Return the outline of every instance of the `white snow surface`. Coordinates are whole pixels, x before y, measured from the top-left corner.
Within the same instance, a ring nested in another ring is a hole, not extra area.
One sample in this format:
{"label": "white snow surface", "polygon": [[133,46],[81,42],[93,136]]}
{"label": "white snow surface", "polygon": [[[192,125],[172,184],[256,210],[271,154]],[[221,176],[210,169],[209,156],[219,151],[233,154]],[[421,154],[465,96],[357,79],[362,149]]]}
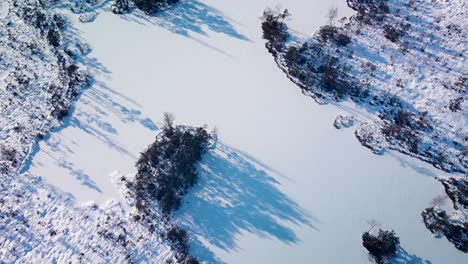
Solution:
{"label": "white snow surface", "polygon": [[[320,106],[301,92],[278,68],[264,46],[259,18],[266,7],[280,4],[294,15],[289,27],[308,36],[326,22],[325,13],[330,6],[339,6],[341,16],[351,14],[344,1],[260,0],[217,1],[213,0],[183,0],[181,4],[153,17],[148,17],[137,11],[122,16],[111,14],[107,5],[93,23],[78,23],[78,15],[70,15],[77,29],[94,50],[87,64],[98,78],[92,87],[83,92],[64,125],[39,144],[28,172],[25,176],[38,175],[47,183],[74,197],[73,204],[93,201],[105,205],[110,200],[124,201],[114,183],[115,171],[132,174],[139,152],[154,140],[162,114],[167,111],[175,114],[178,122],[196,125],[205,124],[218,127],[220,142],[206,156],[200,167],[200,182],[189,195],[176,219],[192,234],[192,254],[209,263],[368,263],[367,251],[362,247],[361,234],[367,229],[366,220],[376,219],[387,229],[394,229],[402,242],[401,257],[412,263],[465,263],[467,258],[444,239],[435,239],[421,222],[420,212],[427,207],[432,198],[443,193],[443,187],[432,177],[445,174],[424,163],[392,152],[378,157],[361,146],[350,130],[338,131],[330,125],[338,114],[358,115],[361,110],[346,106]],[[58,261],[67,257],[57,250]],[[156,251],[165,252],[163,247],[156,246]],[[78,239],[78,233],[71,239]]]}

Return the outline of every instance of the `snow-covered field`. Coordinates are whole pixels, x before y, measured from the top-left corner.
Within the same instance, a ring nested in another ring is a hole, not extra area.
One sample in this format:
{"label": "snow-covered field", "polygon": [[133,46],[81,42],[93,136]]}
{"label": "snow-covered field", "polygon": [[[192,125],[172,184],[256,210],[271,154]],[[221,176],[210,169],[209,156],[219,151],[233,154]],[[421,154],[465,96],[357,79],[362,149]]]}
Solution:
{"label": "snow-covered field", "polygon": [[432,198],[443,193],[443,187],[432,178],[443,173],[424,163],[392,152],[377,156],[365,149],[355,140],[352,129],[336,130],[333,126],[334,118],[340,114],[369,115],[361,110],[342,106],[319,106],[301,93],[280,71],[267,51],[261,38],[260,17],[264,8],[278,4],[289,9],[293,16],[290,27],[301,34],[310,35],[326,22],[327,9],[334,5],[339,7],[341,16],[352,14],[343,1],[263,0],[247,1],[185,0],[180,4],[154,17],[147,17],[137,11],[121,16],[114,15],[104,6],[93,23],[79,23],[77,15],[71,15],[80,36],[92,46],[91,59],[84,62],[96,75],[96,83],[81,95],[66,123],[38,145],[28,173],[41,176],[45,181],[74,196],[78,203],[93,201],[103,204],[110,199],[122,200],[111,180],[116,171],[124,174],[134,173],[134,164],[140,151],[154,140],[164,111],[175,113],[178,122],[196,125],[203,124],[218,128],[220,140],[216,149],[209,153],[201,166],[201,181],[187,197],[187,203],[176,217],[193,235],[193,254],[209,263],[368,263],[367,253],[361,244],[361,233],[367,230],[366,220],[376,219],[387,229],[394,229],[400,238],[403,249],[401,256],[415,263],[465,263],[467,258],[444,239],[435,239],[421,222],[420,212],[427,207]]}

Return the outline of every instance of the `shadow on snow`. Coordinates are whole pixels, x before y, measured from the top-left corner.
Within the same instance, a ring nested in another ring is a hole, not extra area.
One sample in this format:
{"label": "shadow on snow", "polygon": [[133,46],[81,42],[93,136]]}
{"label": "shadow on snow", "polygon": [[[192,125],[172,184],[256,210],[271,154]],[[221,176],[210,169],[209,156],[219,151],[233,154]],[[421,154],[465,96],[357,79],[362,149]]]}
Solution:
{"label": "shadow on snow", "polygon": [[211,263],[223,263],[208,248],[206,243],[226,251],[237,250],[236,236],[244,232],[252,233],[263,238],[273,238],[288,244],[298,243],[299,239],[290,226],[291,224],[308,226],[315,229],[310,220],[318,221],[310,216],[294,201],[278,189],[279,182],[271,176],[274,172],[260,165],[261,163],[225,145],[219,144],[216,148],[205,155],[199,169],[199,182],[186,197],[187,204],[177,213],[176,218],[179,223],[188,230],[193,240],[191,246],[192,253],[203,261]]}
{"label": "shadow on snow", "polygon": [[163,10],[153,15],[145,15],[142,11],[134,9],[132,12],[119,16],[123,19],[141,24],[149,24],[163,28],[175,34],[192,39],[194,41],[221,54],[232,57],[224,51],[206,42],[196,38],[194,34],[208,36],[208,31],[226,35],[242,41],[251,41],[247,37],[237,31],[233,25],[234,21],[228,18],[220,11],[197,0],[183,0],[172,7]]}
{"label": "shadow on snow", "polygon": [[390,260],[389,264],[430,264],[432,263],[428,260],[424,260],[421,258],[416,256],[409,253],[404,249],[400,246],[399,246],[397,250],[397,255],[393,258]]}
{"label": "shadow on snow", "polygon": [[[76,60],[92,73],[93,77],[89,85],[81,89],[70,107],[68,116],[64,118],[62,124],[48,132],[44,138],[44,145],[40,146],[36,141],[24,165],[19,171],[21,174],[27,172],[31,166],[43,166],[39,162],[34,160],[34,156],[41,151],[52,159],[55,165],[68,171],[69,175],[76,179],[80,184],[100,193],[102,192],[99,187],[84,170],[80,169],[74,164],[70,155],[74,153],[73,149],[77,144],[72,138],[68,138],[63,134],[56,133],[65,128],[70,128],[74,127],[98,140],[110,148],[134,159],[136,159],[118,140],[119,131],[112,125],[111,118],[116,118],[121,122],[139,125],[151,131],[155,131],[159,129],[154,122],[148,117],[144,116],[140,110],[141,106],[137,102],[123,94],[111,88],[99,79],[105,79],[111,72],[107,67],[100,63],[97,58],[88,55],[77,56]],[[73,24],[69,24],[67,28],[63,33],[66,37],[67,41],[64,45],[71,45],[84,42],[80,35],[82,34]]]}

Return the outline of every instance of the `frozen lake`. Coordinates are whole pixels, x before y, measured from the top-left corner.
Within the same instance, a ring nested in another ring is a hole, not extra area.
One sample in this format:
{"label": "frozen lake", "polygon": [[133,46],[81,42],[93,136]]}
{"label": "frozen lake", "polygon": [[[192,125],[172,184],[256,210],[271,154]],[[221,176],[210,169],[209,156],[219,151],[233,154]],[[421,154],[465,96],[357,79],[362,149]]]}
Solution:
{"label": "frozen lake", "polygon": [[354,136],[353,129],[337,130],[331,125],[338,114],[361,110],[332,106],[320,106],[300,91],[278,68],[264,46],[259,18],[265,8],[280,3],[292,13],[291,28],[309,36],[326,22],[326,13],[329,7],[338,6],[340,16],[349,16],[351,12],[342,0],[323,1],[285,0],[240,0],[236,1],[186,0],[181,4],[155,17],[145,17],[136,12],[121,17],[102,10],[94,23],[85,24],[75,23],[80,36],[93,47],[92,60],[86,62],[96,74],[97,82],[82,94],[65,126],[42,142],[29,171],[42,176],[46,181],[71,194],[80,202],[92,200],[98,202],[120,198],[108,177],[117,171],[123,174],[134,173],[134,164],[140,152],[153,141],[164,112],[174,112],[178,122],[196,125],[206,124],[218,128],[220,139],[217,149],[209,153],[201,166],[200,184],[191,192],[177,218],[193,235],[193,254],[208,262],[249,263],[368,263],[367,254],[361,243],[361,234],[368,229],[366,221],[376,219],[387,229],[394,229],[399,236],[404,250],[403,257],[413,263],[466,263],[467,258],[444,239],[435,239],[423,225],[420,214],[433,197],[443,193],[443,187],[432,177],[442,173],[429,165],[394,153],[378,156],[361,146]]}

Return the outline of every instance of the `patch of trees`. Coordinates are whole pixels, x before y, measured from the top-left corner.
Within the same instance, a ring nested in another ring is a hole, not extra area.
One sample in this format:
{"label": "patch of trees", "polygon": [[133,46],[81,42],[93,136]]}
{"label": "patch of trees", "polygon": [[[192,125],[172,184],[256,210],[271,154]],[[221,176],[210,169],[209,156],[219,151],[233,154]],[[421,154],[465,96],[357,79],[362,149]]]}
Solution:
{"label": "patch of trees", "polygon": [[[154,218],[152,212],[156,212],[155,218],[161,213],[163,222],[166,227],[162,232],[163,237],[169,242],[176,255],[177,263],[192,264],[200,263],[196,258],[189,256],[189,237],[187,231],[173,224],[169,224],[172,213],[180,208],[185,194],[197,181],[197,175],[196,164],[201,160],[202,156],[207,150],[211,141],[214,136],[206,131],[206,127],[195,127],[184,125],[175,125],[173,115],[165,113],[163,126],[155,141],[142,153],[136,164],[137,172],[134,182],[127,186],[135,193],[136,206],[137,210],[142,213],[142,217],[138,216],[134,220],[142,220],[147,215],[150,219]],[[154,230],[154,225],[150,223],[150,230]]]}
{"label": "patch of trees", "polygon": [[[281,11],[277,9],[273,10],[268,8],[264,11],[262,19],[263,38],[268,41],[266,46],[276,59],[281,53],[287,68],[287,74],[293,79],[297,79],[296,83],[304,90],[308,92],[313,92],[317,98],[332,98],[339,101],[348,95],[354,95],[359,96],[363,95],[357,85],[354,85],[348,74],[349,67],[340,64],[338,56],[332,55],[330,51],[334,46],[328,44],[333,43],[340,48],[347,46],[351,42],[351,38],[346,34],[344,30],[333,25],[337,15],[337,8],[330,9],[328,15],[329,21],[329,25],[323,26],[318,32],[314,41],[306,42],[300,47],[293,46],[287,47],[285,45],[289,37],[288,28],[285,21],[290,15],[287,9]],[[314,86],[319,87],[321,91],[309,89]]]}
{"label": "patch of trees", "polygon": [[161,133],[157,136],[156,141],[149,146],[141,155],[136,164],[137,170],[135,182],[136,205],[138,210],[146,210],[156,200],[164,216],[168,216],[180,207],[184,196],[188,189],[196,183],[197,179],[196,165],[206,151],[210,142],[211,136],[204,127],[194,127],[183,125],[173,125],[173,116],[169,114],[165,114],[165,122]]}
{"label": "patch of trees", "polygon": [[394,111],[391,106],[388,110],[383,110],[379,115],[380,118],[387,122],[382,126],[381,131],[387,141],[399,145],[404,149],[408,149],[412,153],[416,154],[419,153],[419,144],[421,141],[419,134],[425,132],[429,132],[433,129],[426,113],[413,113],[405,109],[397,108]]}
{"label": "patch of trees", "polygon": [[128,0],[115,0],[111,7],[112,12],[116,14],[123,14],[128,12],[129,10],[129,4]]}
{"label": "patch of trees", "polygon": [[[288,78],[302,89],[303,93],[314,98],[318,103],[325,103],[331,100],[338,101],[348,98],[359,104],[374,106],[379,106],[379,117],[382,122],[376,123],[374,132],[362,131],[356,134],[362,144],[369,147],[376,153],[382,153],[383,148],[390,148],[419,158],[447,171],[464,171],[460,164],[467,164],[462,158],[467,155],[462,142],[435,135],[434,120],[426,113],[417,111],[411,106],[391,94],[372,87],[384,72],[380,70],[372,57],[361,57],[359,46],[367,46],[358,40],[351,46],[352,38],[357,40],[369,37],[368,31],[362,32],[361,27],[375,32],[380,30],[386,47],[390,42],[399,43],[400,49],[404,48],[414,50],[418,46],[413,39],[405,37],[411,28],[410,19],[406,19],[396,11],[391,15],[389,6],[391,2],[384,0],[349,0],[348,2],[354,9],[359,10],[358,14],[350,18],[350,22],[340,28],[334,26],[337,16],[337,10],[332,8],[328,13],[328,25],[323,26],[314,36],[300,45],[288,40],[288,30],[281,12],[267,9],[262,18],[263,37],[268,40],[267,48]],[[468,78],[460,78],[455,82],[446,84],[446,88],[462,92],[466,90]],[[464,100],[462,96],[456,96],[445,106],[452,111],[461,111]],[[353,61],[354,56],[358,60],[366,60],[360,70]],[[367,19],[371,25],[364,25],[359,18],[359,13]],[[404,83],[400,80],[396,85],[404,90]],[[392,55],[391,63],[393,67],[394,59]]]}
{"label": "patch of trees", "polygon": [[388,0],[346,0],[349,7],[357,11],[356,18],[360,21],[365,23],[370,24],[374,21],[384,21],[385,15],[389,13],[390,9],[388,5]]}
{"label": "patch of trees", "polygon": [[286,23],[283,21],[290,16],[290,12],[286,9],[282,11],[278,10],[274,10],[269,8],[264,11],[262,18],[261,17],[262,22],[263,38],[268,41],[267,45],[271,48],[278,50],[282,50],[283,47],[289,36]]}
{"label": "patch of trees", "polygon": [[321,27],[318,33],[319,36],[322,43],[325,43],[330,40],[334,42],[337,45],[342,47],[346,46],[351,43],[351,37],[346,34],[336,27],[331,25],[328,25]]}
{"label": "patch of trees", "polygon": [[396,255],[397,249],[400,243],[399,239],[396,235],[394,231],[386,231],[379,229],[377,236],[373,235],[368,232],[366,232],[362,235],[363,245],[368,251],[370,255],[375,261],[376,263],[381,264],[386,263],[388,260]]}
{"label": "patch of trees", "polygon": [[344,81],[343,74],[338,64],[338,58],[334,57],[329,57],[324,59],[324,63],[318,67],[318,71],[320,78],[320,83],[322,87],[327,93],[335,95],[338,100],[344,98],[347,93],[347,89],[349,88],[348,82]]}
{"label": "patch of trees", "polygon": [[132,0],[137,8],[138,8],[144,12],[149,15],[157,12],[162,9],[174,4],[175,4],[180,1],[178,0]]}

